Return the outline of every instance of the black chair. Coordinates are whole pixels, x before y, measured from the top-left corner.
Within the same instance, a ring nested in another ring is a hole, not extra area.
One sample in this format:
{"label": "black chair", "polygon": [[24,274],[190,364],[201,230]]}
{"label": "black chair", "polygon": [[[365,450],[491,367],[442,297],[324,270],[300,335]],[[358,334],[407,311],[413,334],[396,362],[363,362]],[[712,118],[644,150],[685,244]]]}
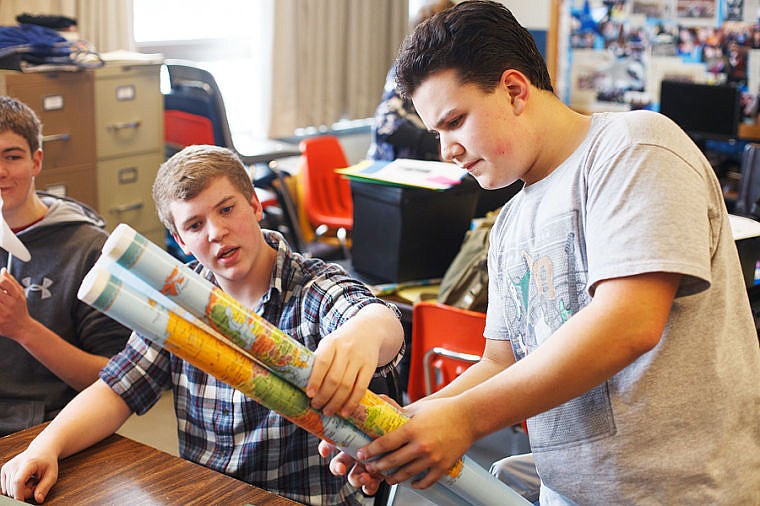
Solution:
{"label": "black chair", "polygon": [[750,143],[745,146],[742,158],[741,167],[741,180],[739,190],[739,194],[734,209],[734,214],[749,217],[756,220],[760,220],[760,144],[756,143]]}
{"label": "black chair", "polygon": [[[298,220],[297,210],[282,172],[278,167],[277,159],[301,155],[299,147],[293,144],[267,139],[251,143],[256,153],[244,153],[236,148],[228,122],[224,100],[214,77],[210,72],[189,61],[168,59],[164,64],[169,78],[170,92],[164,95],[165,114],[171,115],[173,110],[210,119],[214,144],[228,148],[237,154],[245,165],[251,168],[251,174],[257,187],[270,189],[275,192],[280,205],[284,226],[282,230],[295,250],[305,252],[308,246],[303,239]],[[167,145],[167,154],[171,154],[183,146]]]}

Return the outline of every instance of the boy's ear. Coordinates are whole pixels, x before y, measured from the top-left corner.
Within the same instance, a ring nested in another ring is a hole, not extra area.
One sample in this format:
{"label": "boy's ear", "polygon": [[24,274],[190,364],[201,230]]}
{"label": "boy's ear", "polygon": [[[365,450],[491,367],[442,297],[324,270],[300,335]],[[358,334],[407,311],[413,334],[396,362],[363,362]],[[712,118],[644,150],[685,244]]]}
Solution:
{"label": "boy's ear", "polygon": [[32,155],[33,166],[32,173],[34,177],[38,176],[41,171],[43,156],[43,152],[41,149],[37,149]]}
{"label": "boy's ear", "polygon": [[172,232],[171,234],[174,239],[181,249],[186,255],[193,255],[193,253],[192,253],[177,232]]}
{"label": "boy's ear", "polygon": [[520,114],[524,109],[530,94],[530,80],[521,72],[514,69],[507,69],[502,73],[500,81],[500,86],[506,90],[510,97],[511,102],[515,110],[515,114]]}
{"label": "boy's ear", "polygon": [[254,211],[256,217],[259,222],[263,219],[263,206],[260,201],[255,191],[254,191],[251,198],[250,203]]}

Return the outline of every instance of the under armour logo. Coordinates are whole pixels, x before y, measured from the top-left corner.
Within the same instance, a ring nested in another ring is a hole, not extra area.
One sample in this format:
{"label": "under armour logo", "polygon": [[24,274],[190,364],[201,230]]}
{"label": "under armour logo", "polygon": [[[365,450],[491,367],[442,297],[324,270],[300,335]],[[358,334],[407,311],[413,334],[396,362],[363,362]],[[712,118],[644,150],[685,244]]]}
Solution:
{"label": "under armour logo", "polygon": [[52,296],[51,292],[49,288],[53,283],[53,281],[46,277],[43,278],[42,284],[33,284],[30,277],[26,277],[22,279],[22,284],[25,286],[24,291],[27,298],[31,292],[40,292],[42,296],[40,296],[43,300]]}

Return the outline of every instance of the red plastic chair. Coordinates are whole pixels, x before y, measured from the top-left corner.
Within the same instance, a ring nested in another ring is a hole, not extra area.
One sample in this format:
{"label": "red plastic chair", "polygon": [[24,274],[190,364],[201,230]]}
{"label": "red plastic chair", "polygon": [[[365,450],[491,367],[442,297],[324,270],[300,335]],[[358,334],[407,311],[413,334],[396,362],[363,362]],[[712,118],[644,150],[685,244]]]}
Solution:
{"label": "red plastic chair", "polygon": [[189,145],[198,144],[214,144],[214,138],[213,127],[210,119],[199,115],[177,110],[166,109],[164,113],[164,136],[165,142],[172,144],[177,150]]}
{"label": "red plastic chair", "polygon": [[[451,382],[473,364],[481,359],[485,345],[484,331],[486,314],[463,309],[435,302],[421,301],[414,305],[412,320],[411,353],[407,393],[410,401],[413,402],[439,390]],[[523,421],[519,424],[526,435],[528,431],[526,422]]]}
{"label": "red plastic chair", "polygon": [[485,314],[434,302],[421,301],[413,306],[411,352],[408,387],[407,392],[410,400],[415,401],[440,389],[452,381],[474,363],[480,360],[486,343],[483,334],[485,326]]}
{"label": "red plastic chair", "polygon": [[353,223],[353,205],[349,181],[334,169],[349,167],[347,159],[337,137],[328,135],[309,138],[302,140],[299,146],[302,153],[303,161],[300,169],[302,177],[304,204],[308,219],[315,228],[324,225],[330,229],[351,231]]}
{"label": "red plastic chair", "polygon": [[[175,152],[186,146],[202,144],[215,145],[213,126],[209,118],[179,110],[166,109],[164,113],[164,138],[167,145]],[[275,193],[270,190],[256,186],[255,192],[263,208],[267,209],[279,206],[279,202]]]}

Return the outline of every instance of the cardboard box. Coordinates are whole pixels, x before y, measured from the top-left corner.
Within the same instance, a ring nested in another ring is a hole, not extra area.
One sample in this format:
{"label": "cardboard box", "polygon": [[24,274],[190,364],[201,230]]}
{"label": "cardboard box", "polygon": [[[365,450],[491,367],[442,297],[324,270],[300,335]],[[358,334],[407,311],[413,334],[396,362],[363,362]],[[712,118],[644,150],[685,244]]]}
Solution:
{"label": "cardboard box", "polygon": [[398,282],[442,277],[459,249],[473,217],[480,192],[480,188],[474,179],[467,175],[460,184],[444,191],[439,191],[417,188],[391,186],[361,181],[351,180],[354,215],[352,234],[352,263],[354,270],[376,282]]}

